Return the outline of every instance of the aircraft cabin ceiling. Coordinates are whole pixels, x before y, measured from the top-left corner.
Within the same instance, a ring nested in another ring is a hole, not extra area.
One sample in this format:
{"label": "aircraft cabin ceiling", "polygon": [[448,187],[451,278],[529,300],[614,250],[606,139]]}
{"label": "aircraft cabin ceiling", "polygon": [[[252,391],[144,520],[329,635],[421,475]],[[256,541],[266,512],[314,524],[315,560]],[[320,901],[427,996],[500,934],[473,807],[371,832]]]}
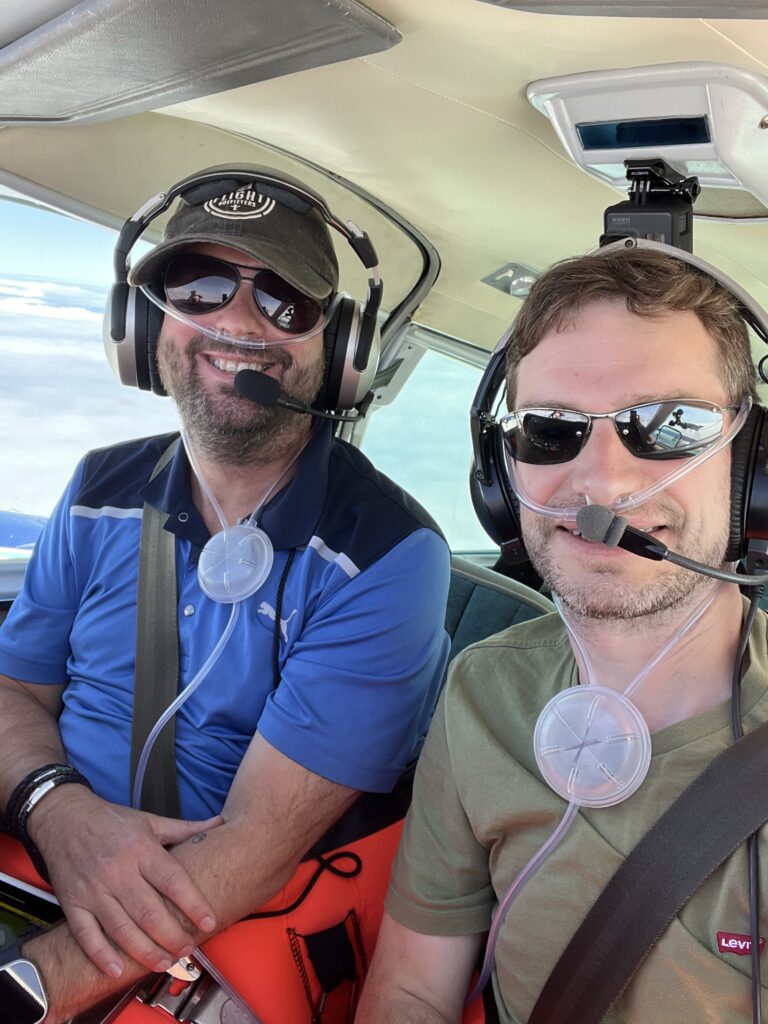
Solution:
{"label": "aircraft cabin ceiling", "polygon": [[[283,75],[274,59],[266,73],[279,75],[211,94],[216,75],[184,88],[198,96],[163,106],[152,93],[155,111],[121,114],[119,108],[101,119],[63,124],[0,124],[0,184],[113,225],[136,210],[148,197],[202,166],[245,160],[288,168],[327,195],[331,208],[369,230],[378,249],[391,308],[420,270],[420,253],[386,217],[343,188],[297,166],[290,153],[347,180],[398,212],[436,246],[442,262],[440,276],[415,316],[418,323],[486,348],[492,347],[515,314],[520,301],[482,280],[510,262],[541,270],[557,259],[593,248],[601,232],[604,208],[622,199],[622,193],[580,170],[569,158],[549,120],[529,103],[525,90],[533,81],[576,73],[693,61],[718,62],[768,78],[768,21],[742,16],[751,12],[742,2],[739,18],[597,17],[536,13],[515,9],[516,4],[460,0],[373,0],[367,6],[385,26],[376,44],[358,40],[363,54]],[[695,252],[721,267],[768,307],[768,218],[768,210],[754,202],[755,218],[739,223],[696,218]],[[9,112],[3,108],[4,59],[14,46],[6,30],[10,0],[0,2],[0,117]],[[186,4],[167,0],[157,10],[170,19]],[[348,258],[350,291],[358,291],[362,277]],[[627,15],[627,4],[583,4]],[[677,2],[674,8],[712,9],[713,4]],[[179,35],[189,47],[190,24],[178,25]],[[44,72],[35,79],[43,102],[46,91]],[[114,78],[120,83],[125,66],[115,61]],[[263,5],[250,2],[256,20]],[[205,56],[206,39],[194,42]],[[768,18],[768,4],[754,9]],[[333,0],[327,8],[350,7]],[[578,9],[574,2],[555,7]]]}

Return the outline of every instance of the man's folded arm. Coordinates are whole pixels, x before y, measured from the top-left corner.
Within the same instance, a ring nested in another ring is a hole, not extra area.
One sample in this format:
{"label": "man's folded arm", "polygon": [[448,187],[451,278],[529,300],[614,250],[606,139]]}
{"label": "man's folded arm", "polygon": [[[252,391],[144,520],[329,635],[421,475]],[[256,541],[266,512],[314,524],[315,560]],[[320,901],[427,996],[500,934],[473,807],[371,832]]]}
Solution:
{"label": "man's folded arm", "polygon": [[[321,778],[288,759],[257,734],[252,742],[238,772],[222,813],[223,823],[184,842],[172,851],[215,910],[217,931],[249,914],[268,900],[291,878],[306,851],[354,801],[358,792]],[[148,970],[134,961],[124,961],[124,968],[119,978],[108,977],[87,958],[65,924],[27,943],[22,951],[39,965],[52,1009],[46,1024],[57,1024],[138,980]],[[211,935],[193,929],[192,944],[203,941]],[[100,955],[115,958],[108,943]],[[92,941],[107,943],[96,929]]]}
{"label": "man's folded arm", "polygon": [[432,935],[419,933],[402,925],[385,912],[375,954],[356,1016],[356,1024],[458,1024],[483,936],[479,934],[463,935]]}
{"label": "man's folded arm", "polygon": [[65,756],[57,722],[62,703],[63,686],[49,685],[29,685],[0,673],[0,749],[2,753],[0,764],[0,808],[5,808],[13,790],[21,779],[42,765],[65,761]]}

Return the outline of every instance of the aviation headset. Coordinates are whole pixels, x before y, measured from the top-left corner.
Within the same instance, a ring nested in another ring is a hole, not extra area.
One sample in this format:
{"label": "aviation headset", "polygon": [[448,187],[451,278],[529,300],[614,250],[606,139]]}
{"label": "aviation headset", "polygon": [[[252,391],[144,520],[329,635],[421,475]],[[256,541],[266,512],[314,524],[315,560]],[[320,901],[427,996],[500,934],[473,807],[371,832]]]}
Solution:
{"label": "aviation headset", "polygon": [[[505,561],[519,566],[528,560],[520,528],[519,504],[506,472],[503,431],[494,413],[505,382],[506,349],[513,327],[509,328],[498,344],[480,382],[471,407],[470,420],[474,455],[470,478],[470,490],[475,511],[484,529],[501,548]],[[751,409],[746,422],[732,443],[730,536],[725,556],[726,561],[737,561],[746,556],[750,541],[768,541],[768,409],[756,405]],[[768,319],[764,310],[734,281],[691,253],[646,239],[628,238],[602,247],[601,251],[612,249],[650,248],[674,256],[714,279],[738,299],[743,320],[768,344]],[[758,368],[762,379],[768,381],[762,368],[767,356],[761,359]]]}
{"label": "aviation headset", "polygon": [[345,237],[366,269],[372,270],[365,304],[342,296],[324,330],[326,373],[323,390],[315,404],[323,410],[353,409],[369,391],[377,368],[380,350],[377,316],[382,294],[375,250],[367,235],[350,222],[345,223],[334,216],[321,196],[297,180],[268,168],[247,164],[215,166],[191,175],[150,199],[122,226],[114,253],[115,282],[110,291],[105,312],[103,338],[108,361],[118,380],[123,384],[165,396],[156,361],[156,347],[164,315],[140,289],[128,284],[129,253],[150,223],[166,211],[178,197],[190,205],[199,206],[210,200],[249,186],[265,198],[270,198],[300,213],[317,210],[325,223]]}

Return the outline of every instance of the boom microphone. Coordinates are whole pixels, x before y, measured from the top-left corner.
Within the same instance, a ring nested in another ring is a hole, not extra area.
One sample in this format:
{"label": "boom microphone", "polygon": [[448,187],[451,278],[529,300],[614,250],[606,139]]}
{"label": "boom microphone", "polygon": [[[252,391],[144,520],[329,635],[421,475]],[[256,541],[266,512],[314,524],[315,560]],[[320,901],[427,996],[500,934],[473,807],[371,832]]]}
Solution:
{"label": "boom microphone", "polygon": [[649,534],[630,526],[624,517],[616,516],[608,506],[587,505],[577,510],[576,525],[583,538],[594,543],[602,543],[612,547],[620,547],[642,557],[654,560],[667,560],[682,567],[722,581],[751,586],[763,586],[768,578],[764,575],[736,574],[705,565],[669,550],[667,546]]}
{"label": "boom microphone", "polygon": [[300,414],[311,415],[343,422],[354,422],[362,418],[358,412],[351,414],[331,413],[313,408],[296,398],[281,390],[279,381],[260,371],[244,369],[239,371],[234,378],[234,385],[238,394],[257,404],[270,408],[278,406]]}
{"label": "boom microphone", "polygon": [[606,506],[590,504],[580,508],[577,514],[577,527],[583,537],[592,542],[603,543],[610,547],[617,546],[627,526],[627,520],[620,516],[616,516],[610,508]]}

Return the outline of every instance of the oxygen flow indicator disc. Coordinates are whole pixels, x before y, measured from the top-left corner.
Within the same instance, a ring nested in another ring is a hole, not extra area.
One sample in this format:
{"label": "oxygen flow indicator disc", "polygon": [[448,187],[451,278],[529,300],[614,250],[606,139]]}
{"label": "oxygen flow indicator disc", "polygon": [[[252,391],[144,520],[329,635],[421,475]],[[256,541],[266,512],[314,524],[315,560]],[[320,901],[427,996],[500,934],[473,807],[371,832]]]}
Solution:
{"label": "oxygen flow indicator disc", "polygon": [[198,577],[201,588],[207,596],[216,601],[229,604],[248,598],[263,585],[270,573],[274,557],[273,546],[267,534],[259,528],[245,524],[239,524],[225,528],[212,536],[201,553],[198,565]]}
{"label": "oxygen flow indicator disc", "polygon": [[620,692],[596,685],[579,685],[559,693],[542,708],[534,733],[534,753],[541,774],[554,791],[570,802],[589,807],[608,807],[625,800],[642,784],[650,765],[651,741],[646,722],[634,704]]}

